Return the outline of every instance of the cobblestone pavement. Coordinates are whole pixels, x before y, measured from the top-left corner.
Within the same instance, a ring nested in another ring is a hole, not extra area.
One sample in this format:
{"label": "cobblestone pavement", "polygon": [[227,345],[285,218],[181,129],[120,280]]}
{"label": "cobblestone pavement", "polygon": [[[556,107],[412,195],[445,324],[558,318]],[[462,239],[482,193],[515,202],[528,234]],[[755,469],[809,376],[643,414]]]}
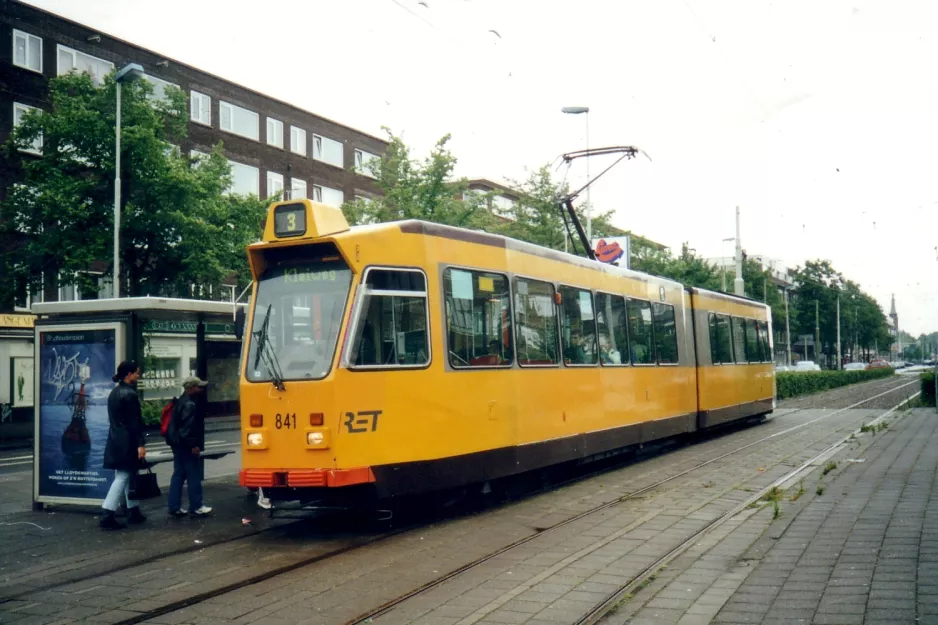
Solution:
{"label": "cobblestone pavement", "polygon": [[[779,410],[779,417],[765,424],[688,446],[534,497],[471,516],[432,524],[300,569],[152,619],[153,623],[341,623],[518,539],[538,535],[534,540],[400,606],[375,622],[453,623],[458,622],[564,622],[589,608],[615,585],[727,510],[873,416],[872,411],[850,410],[810,424],[831,411],[806,410],[795,412]],[[67,558],[54,540],[61,558],[34,563],[20,556],[10,566],[18,542],[21,554],[35,552],[41,560],[46,533],[31,527],[0,526],[0,601],[19,591],[18,598],[0,603],[0,623],[119,622],[158,607],[230,585],[254,575],[347,544],[341,529],[313,534],[307,525],[276,529],[265,534],[133,565],[134,549],[149,557],[160,550],[162,539],[175,548],[192,539],[192,530],[211,537],[215,518],[202,529],[163,527],[158,532],[128,531],[118,543],[126,565],[121,571],[49,590],[47,581],[62,575],[82,556]],[[704,470],[675,479],[640,499],[624,502],[550,533],[541,530],[601,503],[611,501],[752,442],[752,447],[707,466]],[[766,512],[751,508],[707,536],[708,541],[727,532],[748,547],[764,529]],[[86,528],[76,533],[70,528],[76,515],[59,515],[73,519],[57,528],[90,550],[90,557],[106,557],[111,537]],[[225,529],[214,528],[218,539],[232,536],[231,519],[224,519]],[[807,423],[800,429],[782,434],[795,425]],[[756,442],[772,434],[780,435],[767,441]]]}

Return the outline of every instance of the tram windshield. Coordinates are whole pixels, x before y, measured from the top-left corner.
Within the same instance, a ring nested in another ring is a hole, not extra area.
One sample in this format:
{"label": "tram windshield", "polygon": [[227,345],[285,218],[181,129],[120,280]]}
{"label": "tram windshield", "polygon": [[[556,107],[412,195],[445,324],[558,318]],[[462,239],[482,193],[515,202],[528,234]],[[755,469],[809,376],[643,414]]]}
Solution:
{"label": "tram windshield", "polygon": [[248,380],[255,382],[274,382],[321,379],[327,375],[331,367],[351,282],[351,272],[339,255],[312,257],[298,248],[283,248],[293,254],[278,253],[265,257],[266,268],[258,281],[252,329],[246,371]]}

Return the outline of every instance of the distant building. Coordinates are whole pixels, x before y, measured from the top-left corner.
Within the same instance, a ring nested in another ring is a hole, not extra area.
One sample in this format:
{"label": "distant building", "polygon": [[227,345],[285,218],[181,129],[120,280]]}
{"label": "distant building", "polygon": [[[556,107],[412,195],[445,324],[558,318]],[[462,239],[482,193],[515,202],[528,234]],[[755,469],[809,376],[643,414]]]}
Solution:
{"label": "distant building", "polygon": [[[264,198],[283,192],[288,199],[305,197],[339,207],[345,200],[376,195],[378,191],[363,167],[386,151],[386,141],[257,92],[89,27],[15,0],[0,0],[0,144],[5,143],[25,110],[49,108],[48,79],[74,70],[89,73],[97,82],[113,70],[134,62],[142,65],[157,97],[170,85],[181,88],[189,104],[188,138],[178,149],[196,159],[222,140],[232,168],[232,192]],[[53,275],[42,292],[20,297],[16,307],[28,308],[31,301],[56,301],[110,297],[109,262],[100,262],[88,268],[88,273],[99,275],[97,292],[81,292],[72,287],[59,288]],[[0,166],[0,199],[20,178],[19,172]],[[7,239],[0,238],[0,247],[16,249],[24,235],[15,234]],[[212,298],[228,299],[234,287],[215,286]],[[13,287],[0,281],[0,289]],[[40,147],[34,158],[42,158]]]}

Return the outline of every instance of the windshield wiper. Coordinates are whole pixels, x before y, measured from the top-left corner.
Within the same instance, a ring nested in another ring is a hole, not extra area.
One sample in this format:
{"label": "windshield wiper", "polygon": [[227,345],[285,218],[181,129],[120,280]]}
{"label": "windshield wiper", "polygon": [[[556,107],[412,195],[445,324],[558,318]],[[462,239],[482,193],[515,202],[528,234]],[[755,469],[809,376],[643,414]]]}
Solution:
{"label": "windshield wiper", "polygon": [[280,364],[275,351],[270,344],[269,339],[268,330],[272,305],[269,305],[264,320],[261,325],[261,329],[253,333],[257,344],[254,368],[257,369],[258,364],[262,359],[271,377],[271,381],[275,388],[281,391],[285,390],[284,382]]}

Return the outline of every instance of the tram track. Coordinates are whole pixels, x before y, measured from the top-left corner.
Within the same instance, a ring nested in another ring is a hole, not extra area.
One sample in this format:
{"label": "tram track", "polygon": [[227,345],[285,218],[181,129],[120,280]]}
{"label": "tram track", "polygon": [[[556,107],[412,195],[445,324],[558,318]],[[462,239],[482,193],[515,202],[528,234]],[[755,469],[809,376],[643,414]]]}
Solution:
{"label": "tram track", "polygon": [[[719,455],[628,494],[585,511],[545,528],[538,528],[537,532],[456,569],[349,622],[362,623],[388,612],[408,599],[427,592],[496,557],[520,546],[544,534],[606,509],[640,497],[672,481],[697,471],[718,461],[775,438],[798,430],[823,420],[905,389],[918,381],[892,388],[801,424],[795,425]],[[184,609],[233,592],[378,543],[425,525],[428,521],[424,519],[419,523],[407,525],[363,539],[350,541],[342,546],[296,560],[228,584],[175,601],[120,621],[121,624],[139,623]],[[237,536],[192,548],[181,549],[85,576],[38,588],[1,599],[0,603],[75,584],[99,579],[104,576],[147,565],[169,562],[172,558],[195,551],[216,550],[224,546],[296,525],[295,522],[257,531],[251,534]],[[552,490],[577,481],[593,478],[606,472],[622,469],[621,464],[552,485]],[[789,416],[802,409],[792,409],[769,420]]]}
{"label": "tram track", "polygon": [[[366,625],[409,600],[441,586],[459,576],[548,533],[562,528],[587,517],[647,494],[670,482],[697,471],[709,465],[763,443],[798,430],[896,392],[919,382],[915,381],[883,392],[827,414],[756,440],[608,502],[603,503],[510,544],[454,570],[410,592],[400,596],[350,620],[344,625]],[[605,614],[636,586],[679,554],[701,537],[761,498],[773,488],[788,481],[814,463],[820,458],[830,454],[832,448],[842,445],[851,435],[847,436],[815,456],[787,475],[749,497],[745,501],[711,523],[637,576],[605,602],[597,607],[596,613]],[[908,400],[915,397],[918,393],[906,399],[875,420],[877,421],[892,413]],[[591,625],[597,620],[582,620],[576,624]],[[611,603],[604,612],[599,609],[607,603]]]}

